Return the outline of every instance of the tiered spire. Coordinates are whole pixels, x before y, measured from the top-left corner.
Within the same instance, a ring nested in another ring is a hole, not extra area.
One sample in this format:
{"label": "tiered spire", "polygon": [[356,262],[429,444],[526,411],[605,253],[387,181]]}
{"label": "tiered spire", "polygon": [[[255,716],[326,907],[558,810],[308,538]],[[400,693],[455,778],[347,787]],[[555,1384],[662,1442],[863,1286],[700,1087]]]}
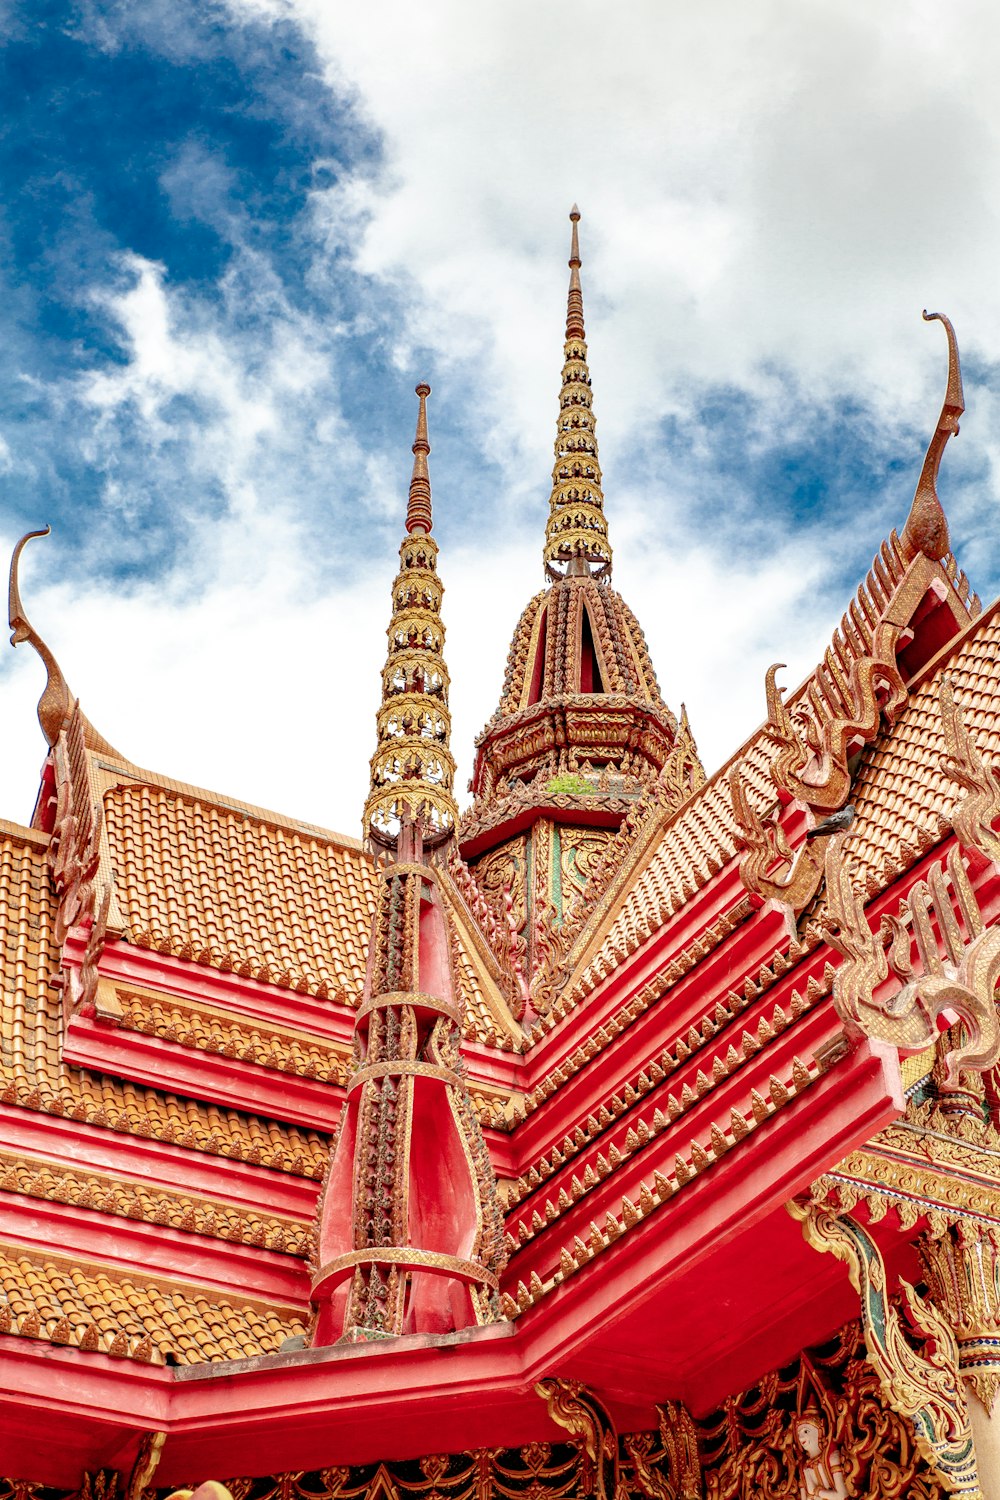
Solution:
{"label": "tiered spire", "polygon": [[592,403],[591,380],[588,366],[580,272],[581,261],[578,234],[579,210],[575,204],[570,214],[572,229],[566,336],[550,508],[544,552],[546,571],[555,578],[570,572],[592,572],[603,578],[610,575],[612,554],[608,539]]}
{"label": "tiered spire", "polygon": [[388,630],[389,650],[382,676],[382,701],[377,717],[378,747],[371,761],[371,785],[363,816],[365,834],[382,845],[395,845],[403,823],[418,824],[425,844],[439,840],[453,829],[457,815],[453,791],[455,764],[449,748],[448,674],[443,655],[444,633],[440,610],[443,588],[436,571],[438,548],[431,534],[432,518],[431,491],[427,460],[430,451],[425,404],[431,388],[422,383],[416,387],[419,406],[404,538],[400,548],[400,569],[393,587],[393,616]]}

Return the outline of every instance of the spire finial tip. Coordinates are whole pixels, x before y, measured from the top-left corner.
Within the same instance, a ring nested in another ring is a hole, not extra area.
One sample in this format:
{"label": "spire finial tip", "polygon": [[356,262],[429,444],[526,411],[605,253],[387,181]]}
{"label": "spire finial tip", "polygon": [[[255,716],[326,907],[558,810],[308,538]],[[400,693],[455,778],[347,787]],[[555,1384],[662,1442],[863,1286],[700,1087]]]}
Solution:
{"label": "spire finial tip", "polygon": [[577,204],[574,203],[569,214],[570,220],[577,223],[581,217],[580,211]]}

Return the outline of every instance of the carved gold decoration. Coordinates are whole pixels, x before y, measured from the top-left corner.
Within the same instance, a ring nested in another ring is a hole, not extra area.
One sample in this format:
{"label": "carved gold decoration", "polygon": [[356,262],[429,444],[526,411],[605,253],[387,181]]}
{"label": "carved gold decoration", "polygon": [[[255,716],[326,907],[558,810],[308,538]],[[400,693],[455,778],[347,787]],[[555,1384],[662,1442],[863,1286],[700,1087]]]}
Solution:
{"label": "carved gold decoration", "polygon": [[379,844],[394,845],[404,818],[419,821],[426,844],[448,837],[458,818],[453,792],[455,763],[449,748],[448,674],[443,655],[444,629],[439,612],[443,590],[436,569],[438,547],[431,535],[431,492],[426,459],[430,449],[427,435],[426,408],[429,385],[418,385],[419,409],[405,535],[400,548],[400,569],[393,587],[393,614],[388,630],[389,650],[382,677],[382,702],[377,715],[378,747],[371,761],[371,787],[363,815],[364,832]]}
{"label": "carved gold decoration", "polygon": [[942,771],[964,791],[952,812],[951,823],[960,842],[977,864],[1000,863],[1000,836],[994,826],[1000,819],[1000,775],[981,755],[964,721],[962,710],[956,701],[952,684],[944,677],[939,687],[939,702],[946,753],[941,759]]}
{"label": "carved gold decoration", "polygon": [[608,844],[615,835],[609,830],[588,830],[582,831],[566,829],[562,834],[560,853],[560,868],[564,916],[570,902],[583,893],[596,871],[602,867]]}
{"label": "carved gold decoration", "polygon": [[476,865],[474,877],[483,897],[498,921],[513,923],[515,932],[522,933],[527,922],[528,908],[525,875],[525,842],[523,838],[510,840],[482,858]]}
{"label": "carved gold decoration", "polygon": [[917,1243],[931,1297],[947,1318],[957,1337],[960,1370],[988,1414],[993,1411],[1000,1388],[1000,1226],[992,1228],[966,1220],[937,1234],[922,1234]]}
{"label": "carved gold decoration", "polygon": [[535,1389],[545,1402],[551,1418],[581,1442],[583,1448],[580,1481],[581,1494],[594,1496],[596,1500],[628,1500],[628,1492],[620,1471],[618,1435],[607,1409],[596,1395],[579,1382],[550,1378],[537,1383]]}
{"label": "carved gold decoration", "polygon": [[545,961],[537,965],[532,986],[539,1015],[550,1015],[582,933],[593,930],[629,877],[632,861],[645,850],[664,822],[706,780],[683,705],[675,744],[655,780],[648,785],[641,796],[629,804],[620,829],[594,852],[583,888],[564,909],[562,925],[549,935]]}
{"label": "carved gold decoration", "polygon": [[953,326],[945,315],[924,310],[923,317],[925,321],[939,320],[945,328],[948,344],[948,377],[944,401],[936,429],[929,444],[909,514],[900,539],[904,555],[909,558],[921,553],[934,560],[942,559],[949,551],[949,536],[947,520],[937,495],[936,482],[943,453],[950,437],[959,433],[959,420],[965,409],[958,346]]}
{"label": "carved gold decoration", "polygon": [[900,1285],[910,1325],[925,1347],[919,1354],[907,1339],[898,1309],[888,1301],[885,1266],[876,1243],[851,1217],[791,1203],[788,1210],[801,1222],[806,1241],[820,1253],[829,1252],[845,1263],[861,1302],[867,1357],[878,1376],[889,1403],[896,1412],[911,1422],[919,1449],[948,1492],[976,1496],[980,1493],[971,1425],[959,1369],[959,1350],[952,1327],[943,1314],[902,1278]]}
{"label": "carved gold decoration", "polygon": [[[631,1462],[639,1490],[649,1500],[702,1500],[704,1485],[698,1445],[698,1428],[683,1402],[667,1401],[658,1408],[659,1420],[658,1434],[644,1433],[626,1435],[623,1446]],[[659,1450],[654,1459],[658,1438]]]}
{"label": "carved gold decoration", "polygon": [[797,916],[814,896],[823,878],[823,865],[820,849],[813,843],[805,842],[796,854],[792,850],[779,821],[764,821],[749,799],[743,778],[738,768],[732,768],[728,777],[738,840],[744,849],[739,862],[741,879],[755,906],[760,907],[770,900],[785,905]]}
{"label": "carved gold decoration", "polygon": [[[830,944],[844,957],[834,979],[834,1004],[848,1029],[908,1050],[922,1049],[936,1040],[938,1015],[950,1008],[963,1020],[968,1036],[945,1056],[943,1090],[958,1089],[960,1068],[984,1070],[995,1066],[1000,1055],[1000,1032],[994,995],[1000,973],[1000,927],[986,928],[958,850],[953,848],[946,860],[934,863],[926,879],[915,883],[896,917],[885,917],[878,937],[869,927],[862,898],[855,892],[843,846],[845,835],[839,833],[829,840],[825,861]],[[889,977],[890,968],[901,984],[894,994],[878,994]],[[915,971],[910,957],[911,933],[916,945],[921,972]],[[940,955],[934,926],[942,937],[946,957]],[[962,926],[972,939],[966,944],[962,937]]]}
{"label": "carved gold decoration", "polygon": [[[524,1016],[528,994],[528,982],[525,974],[527,943],[516,915],[514,889],[505,887],[498,893],[497,909],[487,901],[477,879],[463,859],[456,844],[452,844],[448,850],[445,867],[455,894],[470,917],[473,939],[487,958],[489,971],[516,1022]],[[523,901],[524,885],[523,874],[520,882]]]}
{"label": "carved gold decoration", "polygon": [[856,638],[839,630],[807,686],[803,702],[796,707],[803,720],[799,731],[775,681],[781,664],[771,665],[766,674],[768,732],[779,748],[771,769],[773,783],[783,800],[798,799],[817,812],[830,813],[842,807],[848,798],[852,780],[848,762],[856,747],[875,738],[884,715],[890,724],[906,700],[907,691],[894,657],[902,626],[883,622],[873,631],[871,651],[859,652]]}
{"label": "carved gold decoration", "polygon": [[[151,1431],[144,1434],[139,1447],[139,1451],[124,1490],[124,1500],[143,1500],[144,1493],[151,1485],[160,1461],[167,1434],[161,1431]],[[200,1500],[226,1500],[227,1491],[220,1495],[203,1495]]]}

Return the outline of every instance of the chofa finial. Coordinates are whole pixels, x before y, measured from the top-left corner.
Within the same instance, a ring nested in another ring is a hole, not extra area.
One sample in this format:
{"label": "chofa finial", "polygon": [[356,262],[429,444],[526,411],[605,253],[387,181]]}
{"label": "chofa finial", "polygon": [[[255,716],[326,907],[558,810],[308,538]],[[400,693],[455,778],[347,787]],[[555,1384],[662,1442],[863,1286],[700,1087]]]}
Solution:
{"label": "chofa finial", "polygon": [[16,543],[11,560],[9,580],[9,624],[11,631],[11,644],[16,646],[26,641],[33,646],[46,668],[47,681],[38,705],[38,716],[42,731],[49,746],[54,745],[60,731],[69,720],[74,701],[62,672],[52,653],[27,619],[20,596],[18,573],[19,560],[26,543],[33,538],[50,536],[51,530],[48,525],[43,529],[29,532]]}
{"label": "chofa finial", "polygon": [[936,482],[944,449],[950,437],[959,433],[959,420],[965,409],[958,347],[954,328],[945,314],[923,310],[924,321],[941,321],[947,334],[949,363],[947,386],[943,405],[936,429],[929,444],[909,514],[900,539],[905,555],[911,559],[922,553],[932,560],[940,560],[948,553],[950,545],[948,523],[937,494]]}
{"label": "chofa finial", "polygon": [[[20,596],[18,570],[21,553],[29,539],[50,536],[52,530],[47,525],[44,529],[29,532],[17,542],[12,555],[9,579],[9,624],[11,631],[11,644],[16,646],[24,642],[31,644],[45,665],[47,676],[46,684],[38,704],[38,719],[49,748],[54,746],[62,729],[69,724],[76,703],[60,667],[52,653],[27,619]],[[87,747],[122,759],[120,752],[96,732],[85,716],[81,714],[84,742]]]}

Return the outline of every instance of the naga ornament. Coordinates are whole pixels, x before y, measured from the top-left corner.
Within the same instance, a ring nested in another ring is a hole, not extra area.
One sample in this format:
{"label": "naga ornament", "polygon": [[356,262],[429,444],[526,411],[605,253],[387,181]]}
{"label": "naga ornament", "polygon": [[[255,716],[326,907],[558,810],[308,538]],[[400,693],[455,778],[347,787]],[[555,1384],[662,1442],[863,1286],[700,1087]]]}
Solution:
{"label": "naga ornament", "polygon": [[[989,1070],[1000,1059],[1000,1029],[994,991],[1000,978],[1000,927],[986,927],[958,849],[933,865],[926,879],[915,883],[897,915],[884,918],[878,935],[869,927],[862,899],[856,891],[842,847],[845,835],[834,835],[827,847],[825,870],[828,911],[828,940],[844,960],[836,972],[833,987],[834,1006],[850,1034],[863,1034],[906,1051],[922,1050],[936,1041],[944,1012],[954,1011],[963,1022],[964,1040],[945,1055],[943,1090],[958,1090],[960,1069]],[[911,962],[911,938],[916,945],[919,968]],[[900,983],[894,991],[888,988],[891,972]],[[941,934],[944,952],[940,951],[936,931]]]}
{"label": "naga ornament", "polygon": [[950,1494],[973,1498],[981,1496],[969,1413],[959,1367],[959,1352],[955,1334],[941,1313],[905,1280],[899,1280],[908,1320],[917,1337],[925,1342],[921,1353],[907,1340],[899,1310],[888,1300],[886,1270],[879,1248],[863,1228],[848,1216],[791,1203],[788,1210],[801,1222],[805,1239],[815,1250],[831,1253],[846,1263],[852,1283],[860,1296],[867,1357],[878,1376],[890,1407],[911,1422],[922,1455]]}

